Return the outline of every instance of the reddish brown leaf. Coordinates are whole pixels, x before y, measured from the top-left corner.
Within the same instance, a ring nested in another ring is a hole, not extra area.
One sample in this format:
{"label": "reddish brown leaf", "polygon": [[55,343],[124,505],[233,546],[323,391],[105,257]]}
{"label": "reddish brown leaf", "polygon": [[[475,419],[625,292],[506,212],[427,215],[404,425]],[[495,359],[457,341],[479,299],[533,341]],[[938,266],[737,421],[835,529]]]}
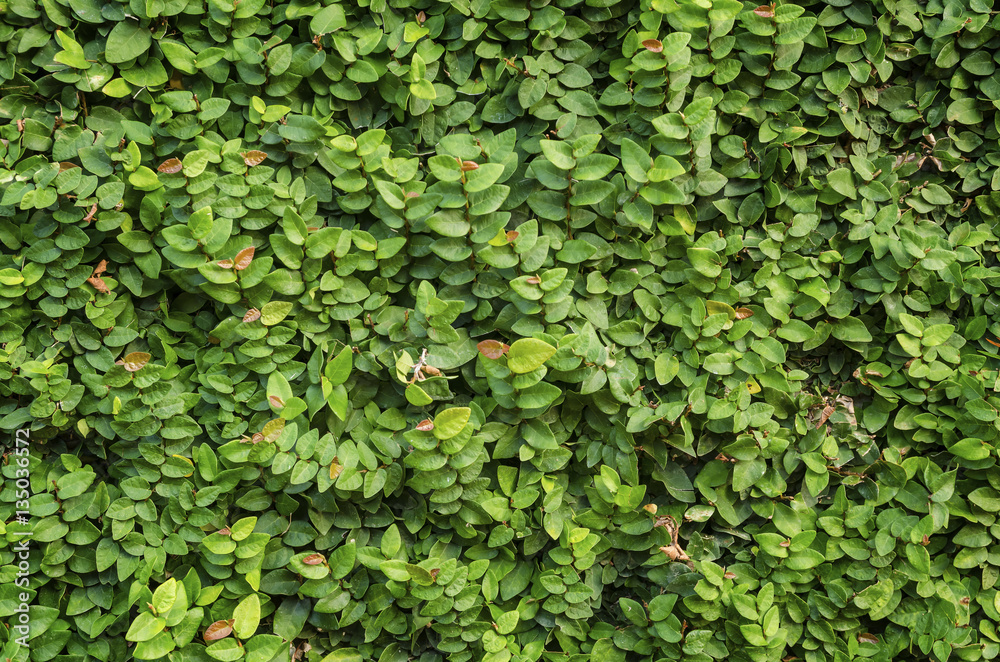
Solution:
{"label": "reddish brown leaf", "polygon": [[464,161],[462,164],[461,171],[466,172],[480,168],[477,162],[471,161]]}
{"label": "reddish brown leaf", "polygon": [[526,279],[527,284],[540,284],[541,280],[538,276],[531,276]]}
{"label": "reddish brown leaf", "polygon": [[485,340],[477,343],[477,349],[484,357],[495,360],[500,358],[506,351],[506,345],[496,340]]}
{"label": "reddish brown leaf", "polygon": [[434,424],[432,420],[428,419],[424,419],[419,423],[417,424],[416,429],[420,431],[430,431],[434,429]]}
{"label": "reddish brown leaf", "polygon": [[204,633],[204,641],[209,642],[216,641],[224,638],[230,635],[233,630],[232,626],[234,622],[234,619],[216,621],[207,627]]}
{"label": "reddish brown leaf", "polygon": [[250,264],[254,256],[255,248],[252,246],[240,251],[237,255],[234,261],[234,268],[239,271],[247,268]]}
{"label": "reddish brown leaf", "polygon": [[863,633],[858,635],[858,641],[861,643],[878,644],[879,641],[877,636],[873,634],[869,633]]}
{"label": "reddish brown leaf", "polygon": [[761,17],[766,18],[773,18],[775,14],[774,9],[774,4],[770,5],[763,5],[759,6],[753,10],[753,13]]}
{"label": "reddish brown leaf", "polygon": [[231,531],[229,527],[224,527],[216,532],[219,534],[225,536],[229,536],[231,535]]}
{"label": "reddish brown leaf", "polygon": [[307,556],[302,559],[302,563],[309,565],[318,565],[322,563],[326,560],[322,554],[314,553]]}
{"label": "reddish brown leaf", "polygon": [[511,230],[513,231],[507,231],[506,236],[508,243],[515,241],[519,237],[519,232]]}
{"label": "reddish brown leaf", "polygon": [[223,259],[216,262],[218,266],[224,269],[231,269],[235,266],[233,260],[229,259]]}
{"label": "reddish brown leaf", "polygon": [[260,443],[260,442],[264,441],[264,436],[263,434],[258,432],[254,434],[251,438],[251,442],[255,444]]}
{"label": "reddish brown leaf", "polygon": [[278,408],[283,408],[285,403],[281,398],[275,395],[271,395],[273,396],[269,396],[269,401],[272,406]]}
{"label": "reddish brown leaf", "polygon": [[405,193],[404,197],[407,198],[412,198],[419,197],[419,193],[415,191],[409,191]]}
{"label": "reddish brown leaf", "polygon": [[433,376],[439,376],[443,373],[437,368],[426,363],[421,369],[426,375]]}
{"label": "reddish brown leaf", "polygon": [[745,319],[753,316],[754,312],[750,309],[745,307],[740,307],[735,309],[736,317],[737,320]]}
{"label": "reddish brown leaf", "polygon": [[256,308],[251,308],[244,316],[242,320],[245,323],[249,323],[255,321],[261,317],[261,312]]}
{"label": "reddish brown leaf", "polygon": [[724,578],[729,579],[734,579],[738,576],[736,574],[730,571],[726,571],[724,574]]}
{"label": "reddish brown leaf", "polygon": [[98,292],[107,294],[111,292],[102,278],[92,276],[86,281],[93,286]]}
{"label": "reddish brown leaf", "polygon": [[436,581],[437,578],[440,572],[440,568],[434,568],[429,571],[429,573],[432,579],[432,581]]}
{"label": "reddish brown leaf", "polygon": [[642,46],[646,48],[649,51],[655,53],[661,53],[663,50],[663,45],[661,41],[656,39],[647,39],[642,42]]}
{"label": "reddish brown leaf", "polygon": [[107,265],[107,260],[102,260],[94,269],[92,273],[93,277],[99,276],[106,271]]}
{"label": "reddish brown leaf", "polygon": [[151,358],[151,354],[144,352],[131,352],[123,358],[125,370],[129,372],[137,372],[145,366]]}
{"label": "reddish brown leaf", "polygon": [[169,174],[174,174],[180,172],[182,168],[182,163],[179,158],[173,157],[165,161],[158,166],[157,170],[162,173]]}
{"label": "reddish brown leaf", "polygon": [[267,158],[267,154],[265,152],[258,150],[253,150],[241,153],[245,164],[250,167],[256,166],[263,162]]}
{"label": "reddish brown leaf", "polygon": [[418,25],[422,25],[426,20],[426,16],[425,12],[421,10],[421,11],[417,13],[416,17],[416,21]]}
{"label": "reddish brown leaf", "polygon": [[80,166],[75,164],[71,162],[64,161],[60,163],[60,172],[62,172],[74,168],[79,168]]}
{"label": "reddish brown leaf", "polygon": [[94,203],[91,208],[87,214],[84,218],[84,222],[89,222],[92,220],[98,209],[98,204]]}

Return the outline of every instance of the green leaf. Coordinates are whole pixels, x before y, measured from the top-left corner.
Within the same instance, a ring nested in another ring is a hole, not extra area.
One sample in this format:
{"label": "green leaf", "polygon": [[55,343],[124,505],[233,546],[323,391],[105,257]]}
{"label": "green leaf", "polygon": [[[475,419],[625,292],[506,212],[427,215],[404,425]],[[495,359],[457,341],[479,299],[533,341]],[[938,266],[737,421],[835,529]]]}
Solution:
{"label": "green leaf", "polygon": [[233,631],[236,637],[243,639],[249,639],[256,631],[260,622],[261,612],[260,600],[255,592],[242,599],[235,609],[233,615]]}
{"label": "green leaf", "polygon": [[556,348],[541,340],[530,338],[516,340],[511,346],[507,353],[507,365],[511,372],[520,374],[530,372],[540,367],[556,353]]}
{"label": "green leaf", "polygon": [[315,14],[310,22],[310,32],[314,35],[322,35],[336,31],[346,27],[346,16],[343,7],[339,4],[332,4],[325,7]]}
{"label": "green leaf", "polygon": [[150,612],[141,612],[132,623],[125,636],[126,641],[139,642],[146,641],[152,638],[163,630],[166,622],[164,618],[155,616]]}
{"label": "green leaf", "polygon": [[108,35],[105,53],[106,62],[117,64],[134,59],[147,52],[151,46],[152,40],[150,29],[141,27],[138,23],[127,20],[123,20],[116,23]]}
{"label": "green leaf", "polygon": [[435,417],[434,422],[433,434],[440,440],[450,439],[460,433],[465,427],[470,419],[472,411],[469,407],[453,407],[442,411]]}

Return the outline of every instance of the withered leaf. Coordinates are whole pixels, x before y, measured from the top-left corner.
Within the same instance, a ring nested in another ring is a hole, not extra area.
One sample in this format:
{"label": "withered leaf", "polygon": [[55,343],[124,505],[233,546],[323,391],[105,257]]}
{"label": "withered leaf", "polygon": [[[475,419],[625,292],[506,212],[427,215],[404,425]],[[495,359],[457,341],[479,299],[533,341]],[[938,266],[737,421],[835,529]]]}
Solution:
{"label": "withered leaf", "polygon": [[247,268],[253,260],[255,249],[252,245],[251,247],[241,250],[237,255],[234,261],[234,268],[237,270],[243,270]]}
{"label": "withered leaf", "polygon": [[136,372],[143,368],[148,363],[151,358],[151,354],[144,352],[132,352],[123,357],[123,365],[126,371],[131,372]]}
{"label": "withered leaf", "polygon": [[244,316],[241,320],[245,323],[249,323],[258,320],[261,316],[261,311],[256,308],[251,308]]}
{"label": "withered leaf", "polygon": [[477,349],[484,357],[495,360],[500,358],[507,350],[507,345],[495,340],[485,340],[477,343]]}
{"label": "withered leaf", "polygon": [[258,150],[253,150],[241,153],[245,164],[250,167],[256,166],[263,162],[267,158],[267,154],[265,152]]}
{"label": "withered leaf", "polygon": [[209,642],[216,641],[224,638],[230,635],[233,630],[232,626],[235,621],[231,619],[214,622],[206,628],[204,635],[204,641]]}
{"label": "withered leaf", "polygon": [[182,169],[182,163],[179,158],[173,157],[165,161],[158,166],[157,170],[162,173],[169,174],[174,174],[180,172]]}
{"label": "withered leaf", "polygon": [[647,39],[642,42],[642,46],[646,48],[649,51],[655,53],[661,53],[663,50],[663,45],[661,41],[656,39]]}

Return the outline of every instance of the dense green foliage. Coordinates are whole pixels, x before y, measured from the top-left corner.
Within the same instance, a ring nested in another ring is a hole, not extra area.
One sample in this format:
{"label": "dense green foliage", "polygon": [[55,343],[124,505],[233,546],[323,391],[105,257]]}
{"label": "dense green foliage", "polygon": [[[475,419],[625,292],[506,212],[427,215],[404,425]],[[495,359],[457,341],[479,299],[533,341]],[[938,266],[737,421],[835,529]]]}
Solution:
{"label": "dense green foliage", "polygon": [[810,0],[759,6],[734,0],[366,0],[338,5],[327,0],[5,0],[0,36],[0,430],[30,430],[30,589],[18,589],[17,459],[10,441],[0,502],[0,616],[13,626],[22,590],[30,593],[31,646],[20,647],[10,626],[0,628],[0,658],[82,662],[86,660],[474,662],[680,660],[845,662],[854,659],[990,660],[1000,653],[998,409],[998,230],[1000,203],[1000,19],[986,0]]}

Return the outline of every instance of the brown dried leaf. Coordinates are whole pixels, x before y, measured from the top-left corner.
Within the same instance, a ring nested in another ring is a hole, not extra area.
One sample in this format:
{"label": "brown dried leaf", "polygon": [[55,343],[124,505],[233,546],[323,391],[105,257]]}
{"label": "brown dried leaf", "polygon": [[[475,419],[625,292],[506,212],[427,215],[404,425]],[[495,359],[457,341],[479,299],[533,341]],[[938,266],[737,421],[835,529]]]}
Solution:
{"label": "brown dried leaf", "polygon": [[265,152],[258,150],[253,150],[241,153],[245,164],[250,167],[256,166],[263,162],[267,158],[267,154]]}
{"label": "brown dried leaf", "polygon": [[250,441],[255,444],[259,443],[263,441],[264,441],[264,435],[260,432],[256,433],[252,436]]}
{"label": "brown dried leaf", "polygon": [[737,320],[745,319],[753,316],[754,312],[750,309],[745,307],[740,307],[735,309],[736,317]]}
{"label": "brown dried leaf", "polygon": [[98,204],[94,203],[83,220],[85,222],[89,222],[92,220],[98,209]]}
{"label": "brown dried leaf", "polygon": [[261,317],[261,311],[256,308],[251,308],[244,316],[242,320],[244,323],[248,323],[253,322],[257,320]]}
{"label": "brown dried leaf", "polygon": [[432,581],[436,581],[437,578],[440,572],[440,568],[434,568],[429,571]]}
{"label": "brown dried leaf", "polygon": [[836,411],[835,407],[831,405],[827,405],[823,410],[819,420],[816,425],[817,429],[823,426],[832,414]]}
{"label": "brown dried leaf", "polygon": [[218,266],[224,269],[231,269],[235,266],[233,260],[229,259],[223,259],[216,262]]}
{"label": "brown dried leaf", "polygon": [[417,424],[416,429],[420,431],[430,431],[434,429],[434,424],[432,420],[428,419],[425,419]]}
{"label": "brown dried leaf", "polygon": [[764,18],[773,18],[775,15],[774,8],[774,4],[770,5],[762,5],[754,9],[753,12],[757,15]]}
{"label": "brown dried leaf", "polygon": [[180,172],[182,169],[182,162],[179,158],[173,157],[165,161],[158,166],[157,170],[162,173],[169,174],[174,174]]}
{"label": "brown dried leaf", "polygon": [[540,277],[536,276],[531,276],[526,279],[527,284],[540,284],[541,281]]}
{"label": "brown dried leaf", "polygon": [[107,260],[103,260],[93,269],[92,276],[96,277],[106,271],[107,265]]}
{"label": "brown dried leaf", "polygon": [[649,51],[655,53],[661,53],[663,50],[663,45],[661,41],[656,39],[647,39],[642,42],[642,46],[646,48]]}
{"label": "brown dried leaf", "polygon": [[726,571],[724,574],[724,578],[727,579],[733,579],[738,578],[736,574],[730,571]]}
{"label": "brown dried leaf", "polygon": [[877,636],[873,634],[869,633],[863,633],[858,635],[858,639],[859,643],[878,644],[879,640]]}
{"label": "brown dried leaf", "polygon": [[234,261],[234,268],[239,271],[247,268],[251,263],[253,259],[255,251],[255,249],[252,245],[251,247],[241,250],[237,255]]}
{"label": "brown dried leaf", "polygon": [[92,276],[86,281],[93,286],[98,292],[107,294],[111,292],[102,278]]}
{"label": "brown dried leaf", "polygon": [[427,374],[425,375],[432,376],[439,376],[443,373],[437,368],[428,364],[426,364],[422,367],[422,371]]}
{"label": "brown dried leaf", "polygon": [[235,619],[224,620],[216,621],[206,628],[204,635],[204,641],[209,642],[216,641],[224,638],[230,635],[233,630],[232,626]]}
{"label": "brown dried leaf", "polygon": [[478,169],[479,168],[479,164],[473,161],[463,161],[461,168],[462,172],[466,172]]}
{"label": "brown dried leaf", "polygon": [[71,162],[64,161],[59,163],[61,172],[74,168],[79,168],[80,166],[75,164]]}
{"label": "brown dried leaf", "polygon": [[123,357],[123,365],[126,371],[131,372],[136,372],[143,368],[148,363],[151,358],[151,354],[144,352],[132,352]]}
{"label": "brown dried leaf", "polygon": [[309,565],[318,565],[322,563],[326,560],[322,554],[314,553],[307,556],[302,559],[302,563]]}
{"label": "brown dried leaf", "polygon": [[495,340],[485,340],[477,343],[477,349],[484,357],[495,360],[500,358],[506,351],[505,347],[507,347],[505,344]]}
{"label": "brown dried leaf", "polygon": [[512,230],[506,232],[506,238],[509,243],[515,241],[519,236],[519,232]]}

